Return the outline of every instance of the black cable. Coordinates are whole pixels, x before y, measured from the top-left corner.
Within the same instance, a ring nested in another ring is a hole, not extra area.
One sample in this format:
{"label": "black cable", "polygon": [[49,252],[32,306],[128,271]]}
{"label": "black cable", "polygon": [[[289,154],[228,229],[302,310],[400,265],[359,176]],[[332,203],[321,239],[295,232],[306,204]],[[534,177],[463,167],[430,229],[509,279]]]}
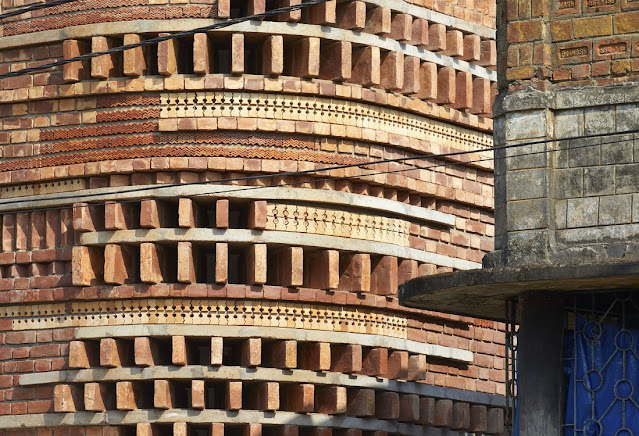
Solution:
{"label": "black cable", "polygon": [[156,44],[165,41],[184,37],[213,30],[227,27],[250,20],[261,20],[276,15],[308,7],[327,2],[328,0],[309,0],[298,4],[274,9],[258,14],[230,19],[226,20],[222,22],[190,30],[157,37],[142,41],[113,48],[103,51],[90,53],[70,58],[18,70],[17,71],[0,74],[0,79],[19,76],[64,65],[73,62],[86,60],[105,55],[121,52],[139,47]]}
{"label": "black cable", "polygon": [[[488,152],[552,142],[569,141],[579,139],[590,139],[598,137],[639,133],[639,129],[627,131],[611,133],[583,135],[558,139],[550,139],[496,146],[483,149],[424,155],[418,155],[407,157],[379,160],[353,164],[346,164],[326,168],[280,173],[267,174],[248,176],[230,179],[222,179],[215,182],[219,183],[239,181],[247,181],[259,179],[278,177],[296,176],[312,174],[322,171],[328,171],[388,163],[392,163],[403,162],[412,160],[445,158],[488,151]],[[144,187],[127,189],[114,193],[121,194],[140,192],[156,189],[157,186],[148,187]],[[209,184],[211,181],[199,181],[181,184],[171,184],[163,185],[163,187],[187,186]],[[0,200],[0,206],[15,203],[21,203],[25,201],[40,201],[37,199],[23,199],[4,202]],[[101,193],[86,194],[82,197],[91,197],[105,195]],[[58,197],[59,200],[72,199],[77,196]],[[467,161],[465,162],[455,162],[455,164],[463,165],[474,161]],[[488,160],[494,160],[493,157]]]}
{"label": "black cable", "polygon": [[72,2],[76,1],[78,0],[54,0],[49,2],[41,4],[32,5],[24,8],[9,12],[0,15],[0,20],[6,18],[12,17],[33,11],[52,7]]}
{"label": "black cable", "polygon": [[[416,167],[357,175],[358,178],[417,170],[426,170],[435,168],[455,166],[517,157],[523,157],[548,153],[566,151],[591,147],[599,145],[607,145],[628,141],[628,139],[620,139],[614,141],[581,145],[550,150],[535,151],[497,158],[486,158],[471,160],[464,162],[450,162],[421,167]],[[259,178],[301,174],[306,172],[290,172],[232,178],[209,181],[178,184],[156,185],[149,187],[141,188],[141,190],[150,190],[206,184],[253,180]],[[223,194],[256,189],[275,188],[282,186],[293,186],[301,184],[348,179],[352,176],[343,176],[339,177],[329,177],[307,181],[297,181],[285,183],[280,185],[260,186],[250,186],[231,190],[187,195],[193,197],[215,194]],[[50,207],[19,210],[19,213],[34,212],[52,210],[68,210],[71,206]],[[83,198],[97,196],[109,196],[119,194],[123,191],[113,191],[114,192],[81,195]],[[27,201],[46,201],[46,199],[22,199],[6,202],[0,202],[0,206],[7,204],[20,203]],[[182,199],[185,195],[162,197],[158,200]],[[140,198],[130,200],[120,200],[116,202],[122,204],[139,202]],[[437,158],[438,155],[429,155],[402,159]],[[623,133],[602,134],[593,136],[604,136],[623,135]],[[54,200],[78,198],[78,195],[61,198],[59,197]],[[336,167],[318,169],[314,171],[330,171]],[[467,154],[481,152],[490,149],[463,152]],[[573,139],[580,139],[594,135],[583,135]],[[362,166],[370,163],[356,164]],[[15,213],[13,212],[5,212],[1,214]],[[557,141],[568,140],[566,138]],[[94,206],[90,204],[85,207]],[[124,191],[126,193],[131,191]]]}

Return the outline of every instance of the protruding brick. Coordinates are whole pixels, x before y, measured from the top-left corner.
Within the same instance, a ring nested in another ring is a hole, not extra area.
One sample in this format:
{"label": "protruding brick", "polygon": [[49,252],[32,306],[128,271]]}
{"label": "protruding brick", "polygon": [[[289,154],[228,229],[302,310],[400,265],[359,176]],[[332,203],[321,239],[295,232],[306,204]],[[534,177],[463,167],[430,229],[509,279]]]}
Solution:
{"label": "protruding brick", "polygon": [[370,33],[388,37],[391,31],[391,26],[392,20],[391,11],[389,8],[381,7],[373,7],[368,13],[366,24],[365,33]]}
{"label": "protruding brick", "polygon": [[366,25],[366,4],[364,1],[350,1],[337,5],[337,13],[336,17],[337,21],[337,27],[349,30],[363,30]]}
{"label": "protruding brick", "polygon": [[344,41],[338,41],[329,43],[321,47],[320,78],[333,81],[343,81],[351,78],[352,66],[352,47],[350,42]]}
{"label": "protruding brick", "polygon": [[226,283],[228,280],[228,243],[215,243],[215,283]]}
{"label": "protruding brick", "polygon": [[154,380],[154,408],[161,409],[170,409],[174,407],[174,392],[171,388],[169,380]]}
{"label": "protruding brick", "polygon": [[193,56],[193,70],[195,74],[209,74],[212,57],[212,45],[207,33],[194,33]]}
{"label": "protruding brick", "polygon": [[495,66],[497,62],[497,57],[496,40],[486,40],[481,42],[481,48],[480,59],[477,65],[486,66]]}
{"label": "protruding brick", "polygon": [[134,383],[129,381],[121,381],[116,383],[116,410],[134,410],[138,409],[138,403],[140,394],[137,385],[134,385]]}
{"label": "protruding brick", "polygon": [[262,52],[263,64],[263,72],[265,75],[278,76],[283,73],[284,61],[283,36],[279,35],[268,36],[263,44]]}
{"label": "protruding brick", "polygon": [[299,413],[308,413],[314,411],[315,403],[315,385],[302,383],[300,384],[293,384],[288,386],[287,391],[287,402],[285,406],[288,411]]}
{"label": "protruding brick", "polygon": [[446,33],[446,48],[443,52],[443,54],[453,57],[459,57],[463,56],[464,52],[464,44],[463,35],[461,31],[455,30],[448,30]]}
{"label": "protruding brick", "polygon": [[370,292],[370,282],[371,262],[369,254],[359,254],[344,254],[340,256],[340,268],[341,272],[338,289],[356,292]]}
{"label": "protruding brick", "polygon": [[420,414],[419,423],[423,425],[435,425],[435,398],[425,397],[427,398],[420,398]]}
{"label": "protruding brick", "polygon": [[424,47],[428,45],[429,39],[429,30],[428,21],[424,19],[420,18],[414,18],[412,23],[411,44],[420,47]]}
{"label": "protruding brick", "polygon": [[178,205],[178,226],[186,228],[192,228],[196,227],[197,216],[197,206],[191,199],[187,198],[180,198]]}
{"label": "protruding brick", "polygon": [[216,201],[216,212],[215,216],[216,222],[216,228],[220,228],[224,229],[229,228],[229,199],[221,199]]}
{"label": "protruding brick", "polygon": [[384,89],[390,91],[399,91],[403,88],[404,76],[404,56],[403,52],[391,51],[381,53],[380,62],[381,60],[380,69],[380,86]]}
{"label": "protruding brick", "polygon": [[177,277],[179,283],[195,283],[196,280],[195,267],[192,244],[191,242],[178,242]]}
{"label": "protruding brick", "polygon": [[421,380],[425,379],[426,375],[427,367],[426,360],[426,356],[421,354],[410,356],[408,360],[408,380]]}
{"label": "protruding brick", "polygon": [[264,411],[274,411],[280,409],[279,383],[275,382],[260,382],[258,388],[258,409]]}
{"label": "protruding brick", "polygon": [[247,260],[246,264],[247,276],[247,283],[257,285],[266,283],[267,273],[267,248],[266,244],[252,244],[247,250],[246,254]]}
{"label": "protruding brick", "polygon": [[198,410],[204,409],[206,404],[205,401],[205,384],[204,380],[192,380],[191,387],[191,408]]}
{"label": "protruding brick", "polygon": [[159,350],[158,345],[154,340],[148,337],[135,337],[134,342],[134,358],[136,366],[152,367],[159,364],[158,355]]}
{"label": "protruding brick", "polygon": [[183,366],[188,364],[187,359],[187,351],[186,340],[184,336],[172,336],[172,348],[171,346],[172,354],[172,364],[174,365]]}
{"label": "protruding brick", "polygon": [[117,244],[106,244],[104,254],[104,279],[105,283],[120,285],[135,281],[133,261],[134,257],[131,249]]}
{"label": "protruding brick", "polygon": [[462,430],[463,429],[469,429],[470,425],[470,404],[463,402],[455,402],[453,406],[453,412],[452,429]]}
{"label": "protruding brick", "polygon": [[71,341],[69,345],[69,368],[76,369],[86,369],[97,364],[97,357],[99,353],[98,347],[96,342],[84,341]]}
{"label": "protruding brick", "polygon": [[247,367],[255,367],[260,365],[262,360],[262,343],[261,338],[249,338],[242,343],[241,365]]}
{"label": "protruding brick", "polygon": [[336,0],[329,0],[329,1],[315,5],[311,6],[309,9],[309,20],[310,24],[321,25],[330,25],[336,23]]}
{"label": "protruding brick", "polygon": [[129,358],[129,352],[124,341],[112,338],[104,338],[100,340],[100,365],[106,367],[120,367],[127,364]]}
{"label": "protruding brick", "polygon": [[457,95],[456,88],[456,69],[449,67],[442,67],[438,72],[437,88],[438,94],[436,103],[441,104],[448,104],[452,105],[455,104]]}
{"label": "protruding brick", "polygon": [[430,23],[429,28],[429,38],[428,43],[424,45],[426,49],[437,52],[446,50],[447,39],[446,26],[442,24],[434,23]]}
{"label": "protruding brick", "polygon": [[173,424],[173,432],[172,436],[188,436],[188,427],[186,422],[176,422],[174,423]]}
{"label": "protruding brick", "polygon": [[137,423],[136,426],[136,436],[154,436],[153,432],[153,428],[150,423]]}
{"label": "protruding brick", "polygon": [[266,228],[267,214],[267,201],[253,201],[249,204],[248,225],[249,229],[257,229],[262,230]]}
{"label": "protruding brick", "polygon": [[376,399],[375,414],[376,418],[381,419],[395,419],[399,418],[399,411],[400,407],[399,400],[399,394],[395,392],[381,392],[376,395]]}
{"label": "protruding brick", "polygon": [[101,223],[96,208],[90,206],[86,203],[75,203],[73,206],[73,226],[75,231],[82,232],[90,232],[98,230]]}
{"label": "protruding brick", "polygon": [[85,383],[84,388],[84,409],[88,411],[101,412],[105,411],[111,408],[112,394],[105,384],[91,382],[93,383]]}
{"label": "protruding brick", "polygon": [[326,371],[331,369],[331,347],[329,343],[321,342],[317,343],[313,342],[311,343],[306,343],[302,345],[301,358],[300,366],[304,369],[315,371]]}
{"label": "protruding brick", "polygon": [[361,389],[357,388],[348,390],[348,405],[347,414],[351,416],[362,417],[375,416],[375,389]]}
{"label": "protruding brick", "polygon": [[[177,73],[177,51],[178,41],[175,39],[170,39],[158,43],[157,47],[158,55],[158,74],[165,76],[170,76]],[[157,36],[168,36],[168,33],[161,33]]]}
{"label": "protruding brick", "polygon": [[[301,11],[302,10],[299,9],[286,12],[278,15],[278,21],[287,22],[296,22],[300,21],[301,17]],[[300,4],[302,0],[279,0],[279,7],[284,7],[296,5]]]}
{"label": "protruding brick", "polygon": [[352,59],[352,65],[351,82],[365,86],[380,85],[380,75],[381,55],[379,47],[366,46],[364,47],[357,47],[353,48]]}
{"label": "protruding brick", "polygon": [[226,409],[231,410],[240,410],[242,407],[242,382],[227,382],[226,399]]}
{"label": "protruding brick", "polygon": [[260,14],[265,12],[266,3],[265,0],[248,0],[248,6],[247,10],[249,15],[253,15]]}
{"label": "protruding brick", "polygon": [[[63,65],[63,79],[67,82],[75,82],[87,79],[89,76],[90,71],[89,62],[85,61],[76,61]],[[63,58],[68,59],[80,56],[89,53],[89,46],[85,42],[77,40],[65,40],[63,43]]]}
{"label": "protruding brick", "polygon": [[455,103],[452,107],[462,110],[467,110],[472,108],[473,104],[473,85],[472,74],[468,72],[461,72],[461,71],[457,73],[456,82],[456,94]]}
{"label": "protruding brick", "polygon": [[347,410],[347,393],[346,388],[339,386],[331,386],[329,387],[324,387],[316,390],[316,412],[330,415],[337,414],[344,414]]}
{"label": "protruding brick", "polygon": [[223,361],[223,337],[211,337],[211,350],[210,365],[217,366],[222,365]]}
{"label": "protruding brick", "polygon": [[487,428],[487,407],[483,405],[471,405],[470,408],[470,425],[469,429],[471,432],[482,433],[486,432]]}
{"label": "protruding brick", "polygon": [[[93,78],[104,79],[111,77],[117,77],[119,68],[118,54],[114,53],[100,56],[91,59],[91,75]],[[93,36],[91,42],[91,51],[94,53],[108,50],[114,47],[114,41],[104,36]]]}
{"label": "protruding brick", "polygon": [[370,292],[380,295],[396,295],[398,285],[397,281],[398,275],[398,262],[396,257],[390,256],[382,256],[372,261],[371,272],[371,279]]}
{"label": "protruding brick", "polygon": [[213,436],[224,436],[224,424],[222,423],[212,423],[211,426],[211,431],[210,435]]}
{"label": "protruding brick", "polygon": [[434,411],[434,421],[436,426],[450,428],[452,424],[453,418],[453,401],[446,399],[439,399],[435,400]]}
{"label": "protruding brick", "polygon": [[83,406],[83,395],[80,386],[68,384],[56,384],[54,388],[54,412],[74,412],[82,410]]}
{"label": "protruding brick", "polygon": [[391,353],[388,358],[388,379],[404,379],[408,378],[408,358],[409,360],[408,352],[396,350]]}
{"label": "protruding brick", "polygon": [[286,49],[291,55],[287,59],[286,69],[292,76],[306,78],[318,77],[320,68],[320,39],[316,37],[303,37],[292,43]]}
{"label": "protruding brick", "polygon": [[420,399],[418,395],[410,394],[405,395],[400,395],[400,408],[399,421],[406,422],[419,422],[420,406]]}
{"label": "protruding brick", "polygon": [[[145,54],[146,51],[144,47],[140,46],[123,52],[123,71],[124,75],[132,77],[138,77],[147,73],[146,57]],[[141,42],[141,38],[139,34],[125,34],[123,38],[123,45],[135,44]]]}
{"label": "protruding brick", "polygon": [[391,31],[390,38],[402,42],[407,42],[411,41],[412,37],[412,27],[413,17],[409,14],[399,13],[393,15],[391,19]]}
{"label": "protruding brick", "polygon": [[140,204],[141,207],[140,212],[140,227],[147,228],[158,228],[162,227],[162,223],[161,218],[163,214],[163,207],[158,201],[154,200],[142,200]]}
{"label": "protruding brick", "polygon": [[244,70],[245,66],[244,63],[245,59],[244,50],[245,49],[244,42],[244,34],[240,33],[233,33],[231,40],[231,73],[238,75],[244,74]]}
{"label": "protruding brick", "polygon": [[340,274],[339,269],[339,252],[336,250],[323,250],[312,256],[311,265],[313,265],[309,280],[309,287],[317,289],[337,289],[339,285]]}
{"label": "protruding brick", "polygon": [[280,341],[275,341],[272,345],[271,365],[276,368],[286,369],[297,368],[297,341],[293,340],[282,340]]}
{"label": "protruding brick", "polygon": [[252,423],[250,424],[245,424],[243,432],[243,436],[262,436],[262,424],[258,423]]}
{"label": "protruding brick", "polygon": [[374,376],[381,376],[386,374],[388,370],[388,348],[371,348],[369,349],[364,349],[363,352],[362,369],[361,373],[365,375]]}
{"label": "protruding brick", "polygon": [[153,243],[140,243],[140,280],[144,283],[160,283],[164,281],[163,274],[164,265],[166,264],[165,250],[161,245]]}
{"label": "protruding brick", "polygon": [[420,63],[421,65],[420,59],[412,56],[408,56],[404,58],[404,85],[402,91],[403,94],[414,95],[419,93],[420,85]]}
{"label": "protruding brick", "polygon": [[331,372],[354,373],[361,372],[362,366],[362,349],[361,345],[355,344],[347,344],[343,345],[335,345],[331,346]]}
{"label": "protruding brick", "polygon": [[480,60],[481,56],[481,39],[478,35],[470,34],[463,37],[463,55],[461,59],[471,62],[475,62]]}
{"label": "protruding brick", "polygon": [[[433,100],[437,98],[438,90],[437,86],[438,82],[438,78],[437,65],[430,62],[422,62],[419,71],[419,90],[415,97],[425,100]],[[416,261],[404,260],[401,262],[415,262],[416,266]]]}
{"label": "protruding brick", "polygon": [[129,218],[131,215],[128,204],[113,202],[105,202],[105,230],[125,230],[129,228],[132,223],[131,223]]}
{"label": "protruding brick", "polygon": [[505,420],[504,409],[498,408],[489,408],[487,412],[487,425],[486,434],[498,434],[504,432]]}
{"label": "protruding brick", "polygon": [[281,252],[281,256],[279,268],[280,272],[280,278],[282,286],[294,287],[303,285],[304,275],[304,255],[302,247],[284,247]]}
{"label": "protruding brick", "polygon": [[487,79],[477,77],[473,79],[473,104],[470,112],[474,114],[486,115],[490,116],[492,113],[492,99],[491,82]]}

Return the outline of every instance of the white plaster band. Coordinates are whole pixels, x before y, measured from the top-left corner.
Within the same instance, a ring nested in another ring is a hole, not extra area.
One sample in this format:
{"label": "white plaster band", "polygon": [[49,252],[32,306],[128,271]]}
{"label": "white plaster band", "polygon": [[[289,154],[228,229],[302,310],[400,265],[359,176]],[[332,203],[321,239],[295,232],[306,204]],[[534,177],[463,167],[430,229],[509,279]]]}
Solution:
{"label": "white plaster band", "polygon": [[211,380],[240,381],[245,380],[258,381],[270,381],[284,383],[309,383],[319,385],[332,385],[392,391],[402,394],[409,394],[483,404],[490,406],[503,406],[503,397],[498,395],[476,393],[465,395],[466,391],[458,389],[440,387],[409,381],[399,381],[383,378],[332,372],[321,372],[298,369],[283,370],[276,368],[250,368],[234,366],[211,367],[198,365],[182,367],[172,366],[159,366],[144,368],[108,368],[55,371],[21,375],[18,382],[22,386],[28,386],[46,384],[152,380]]}
{"label": "white plaster band", "polygon": [[[454,68],[493,81],[497,80],[496,71],[436,53],[380,36],[331,27],[312,25],[306,24],[263,21],[248,21],[214,31],[225,33],[240,32],[264,34],[275,34],[295,36],[318,37],[331,40],[342,41],[347,41],[357,44],[379,47],[386,50],[401,52],[441,66]],[[107,36],[111,35],[176,32],[186,31],[196,28],[207,26],[225,20],[195,19],[179,19],[177,20],[141,20],[128,22],[106,23],[98,23],[45,31],[29,34],[27,38],[23,35],[11,36],[0,38],[0,50],[9,49],[15,49],[29,45],[46,44],[73,38],[81,39],[96,36]]]}
{"label": "white plaster band", "polygon": [[[35,195],[17,202],[13,199],[6,200],[12,204],[4,205],[0,200],[0,212],[6,212],[49,207],[61,207],[80,202],[115,200],[123,201],[128,200],[154,198],[158,199],[180,197],[204,197],[213,199],[226,198],[303,201],[315,203],[355,207],[399,215],[404,218],[427,221],[451,227],[455,225],[457,219],[454,215],[382,198],[336,191],[300,188],[272,187],[250,187],[226,185],[216,185],[212,181],[211,184],[167,186],[155,184],[155,188],[142,191],[136,191],[139,187],[128,188],[116,187],[74,191],[72,198],[63,199],[69,197],[69,193],[61,193],[41,195]],[[129,188],[134,192],[126,192]]]}
{"label": "white plaster band", "polygon": [[197,228],[188,229],[178,228],[163,228],[159,229],[146,229],[92,232],[82,234],[80,238],[80,245],[131,244],[138,244],[144,242],[175,243],[182,242],[191,242],[203,244],[220,242],[246,244],[268,244],[307,247],[390,256],[462,270],[481,268],[481,263],[473,262],[402,246],[379,242],[324,235],[277,231],[268,231],[241,229],[219,229]]}
{"label": "white plaster band", "polygon": [[358,344],[363,346],[388,348],[418,354],[469,363],[473,361],[474,357],[471,351],[430,344],[404,339],[378,335],[342,332],[334,332],[302,329],[258,326],[227,326],[221,325],[209,326],[176,324],[150,325],[139,325],[87,327],[76,327],[76,339],[95,339],[109,337],[166,336],[183,336],[206,337],[217,336],[239,338],[261,337],[266,339],[289,340],[296,340],[302,342],[325,342],[343,344]]}

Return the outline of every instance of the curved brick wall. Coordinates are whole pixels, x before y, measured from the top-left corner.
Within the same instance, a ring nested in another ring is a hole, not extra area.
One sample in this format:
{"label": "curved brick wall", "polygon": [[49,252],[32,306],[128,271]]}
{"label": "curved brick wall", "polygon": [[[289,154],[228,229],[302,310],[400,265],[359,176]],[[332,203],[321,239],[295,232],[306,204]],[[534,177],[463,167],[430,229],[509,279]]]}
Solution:
{"label": "curved brick wall", "polygon": [[[492,121],[489,117],[495,80],[494,9],[488,2],[410,4],[375,0],[323,4],[304,11],[160,44],[3,81],[0,98],[2,252],[0,266],[0,435],[298,435],[420,434],[432,426],[443,434],[499,434],[503,429],[503,325],[399,307],[396,296],[398,284],[417,275],[479,267],[484,254],[493,249],[493,186],[490,153]],[[85,0],[6,20],[2,26],[0,73],[183,30],[273,7],[260,2],[169,2]],[[328,167],[388,159],[473,150],[479,153],[319,171]]]}

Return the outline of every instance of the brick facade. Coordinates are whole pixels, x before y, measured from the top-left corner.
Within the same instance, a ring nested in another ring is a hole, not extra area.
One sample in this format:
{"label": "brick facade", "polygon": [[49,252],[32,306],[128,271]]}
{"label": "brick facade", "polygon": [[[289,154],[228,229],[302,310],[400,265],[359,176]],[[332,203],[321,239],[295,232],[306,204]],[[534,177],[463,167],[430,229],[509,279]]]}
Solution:
{"label": "brick facade", "polygon": [[[488,1],[389,4],[389,1],[328,3],[273,18],[138,49],[2,81],[0,89],[0,210],[2,230],[0,261],[0,435],[305,435],[418,434],[433,426],[443,433],[500,434],[504,421],[503,324],[406,308],[398,304],[396,286],[415,276],[479,267],[483,256],[493,249],[493,166],[486,148],[492,144],[490,110],[495,94],[495,11]],[[0,73],[102,50],[273,7],[267,2],[80,1],[10,18],[1,25]],[[355,166],[379,159],[408,160]],[[3,12],[24,3],[4,1]]]}

